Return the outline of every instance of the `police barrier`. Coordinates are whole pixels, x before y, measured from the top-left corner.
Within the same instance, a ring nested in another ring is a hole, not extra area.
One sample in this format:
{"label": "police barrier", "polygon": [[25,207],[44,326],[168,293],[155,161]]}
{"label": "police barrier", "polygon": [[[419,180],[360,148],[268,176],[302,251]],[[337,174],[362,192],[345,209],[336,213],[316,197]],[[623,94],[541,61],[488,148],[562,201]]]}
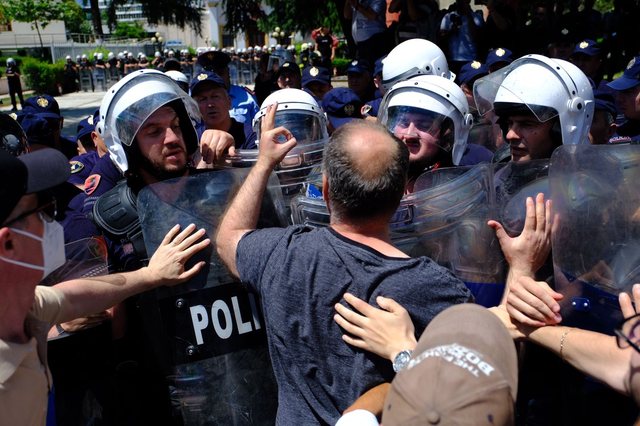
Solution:
{"label": "police barrier", "polygon": [[555,215],[552,238],[554,269],[556,289],[565,296],[561,303],[564,322],[586,328],[611,334],[615,325],[621,318],[617,300],[618,293],[622,291],[630,292],[632,284],[640,282],[640,193],[637,188],[640,177],[640,146],[634,145],[600,146],[577,145],[560,147],[552,155],[549,176]]}
{"label": "police barrier", "polygon": [[[391,238],[396,246],[411,256],[428,256],[439,264],[448,268],[473,290],[478,303],[488,306],[497,305],[504,290],[505,266],[499,245],[492,229],[486,225],[488,219],[495,217],[492,182],[492,165],[469,167],[445,168],[427,172],[419,177],[414,186],[415,192],[404,197],[397,211],[391,219]],[[291,202],[292,223],[314,226],[328,226],[329,216],[323,199],[306,196],[297,196]]]}
{"label": "police barrier", "polygon": [[[207,259],[207,270],[185,284],[176,287],[159,289],[151,294],[145,294],[142,310],[146,321],[145,330],[151,336],[157,352],[165,356],[164,362],[170,366],[168,376],[174,388],[173,397],[181,408],[186,425],[212,424],[247,425],[273,424],[277,406],[277,390],[268,355],[264,325],[258,298],[243,286],[231,278],[212,248],[191,262]],[[231,198],[246,177],[248,168],[205,173],[190,177],[170,180],[148,186],[138,194],[138,210],[148,253],[154,251],[170,227],[177,222],[183,226],[193,223],[206,229],[208,237],[213,240],[218,222]],[[285,222],[282,197],[277,180],[273,174],[262,206],[260,226],[282,226]]]}

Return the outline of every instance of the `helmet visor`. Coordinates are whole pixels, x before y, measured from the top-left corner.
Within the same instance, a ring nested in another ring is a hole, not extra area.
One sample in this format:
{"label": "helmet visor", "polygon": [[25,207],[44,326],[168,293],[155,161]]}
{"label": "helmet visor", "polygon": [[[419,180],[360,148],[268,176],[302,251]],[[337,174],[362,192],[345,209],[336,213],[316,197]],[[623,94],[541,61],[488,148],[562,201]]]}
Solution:
{"label": "helmet visor", "polygon": [[[278,111],[276,115],[275,122],[275,127],[284,127],[291,132],[296,139],[299,147],[305,145],[309,145],[320,141],[324,142],[328,137],[328,131],[324,122],[316,113],[309,112],[301,110],[289,111],[284,112]],[[257,122],[256,131],[259,139],[262,131],[262,119]]]}
{"label": "helmet visor", "polygon": [[452,122],[448,116],[432,111],[410,106],[394,106],[387,109],[384,126],[385,125],[389,131],[402,140],[411,139],[417,139],[421,140],[428,139],[436,143],[439,147],[448,151],[452,149],[452,142],[455,136]]}
{"label": "helmet visor", "polygon": [[[549,101],[545,99],[545,88],[539,86],[539,82],[529,74],[536,69],[526,68],[526,61],[519,61],[479,79],[475,83],[473,87],[474,97],[479,114],[483,116],[493,110],[499,116],[505,117],[512,115],[532,115],[540,122],[545,122],[557,116],[559,112],[547,105]],[[534,62],[535,67],[541,68],[546,67],[538,62]]]}
{"label": "helmet visor", "polygon": [[182,101],[193,126],[200,120],[200,116],[197,105],[169,76],[155,73],[138,77],[131,80],[118,91],[110,103],[107,113],[101,119],[105,120],[105,130],[104,139],[112,138],[115,143],[130,146],[143,123],[159,108],[173,101]]}

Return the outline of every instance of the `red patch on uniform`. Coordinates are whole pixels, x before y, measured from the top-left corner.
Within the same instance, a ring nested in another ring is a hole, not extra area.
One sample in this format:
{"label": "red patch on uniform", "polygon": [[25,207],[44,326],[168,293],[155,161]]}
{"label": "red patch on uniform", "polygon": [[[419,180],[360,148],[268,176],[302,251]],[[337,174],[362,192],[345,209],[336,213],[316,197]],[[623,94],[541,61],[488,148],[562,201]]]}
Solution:
{"label": "red patch on uniform", "polygon": [[91,195],[97,188],[99,184],[101,177],[99,174],[93,174],[88,177],[85,181],[84,186],[85,187],[84,191],[86,195]]}

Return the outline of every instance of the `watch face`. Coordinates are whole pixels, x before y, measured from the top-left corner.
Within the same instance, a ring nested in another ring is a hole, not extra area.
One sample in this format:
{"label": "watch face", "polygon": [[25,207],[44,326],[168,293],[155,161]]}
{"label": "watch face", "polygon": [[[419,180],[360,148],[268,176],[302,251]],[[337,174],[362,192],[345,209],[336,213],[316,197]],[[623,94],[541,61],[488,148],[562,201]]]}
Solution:
{"label": "watch face", "polygon": [[409,362],[411,358],[411,353],[412,352],[404,350],[397,354],[394,360],[393,364],[393,368],[395,372],[396,372],[400,371],[406,367]]}

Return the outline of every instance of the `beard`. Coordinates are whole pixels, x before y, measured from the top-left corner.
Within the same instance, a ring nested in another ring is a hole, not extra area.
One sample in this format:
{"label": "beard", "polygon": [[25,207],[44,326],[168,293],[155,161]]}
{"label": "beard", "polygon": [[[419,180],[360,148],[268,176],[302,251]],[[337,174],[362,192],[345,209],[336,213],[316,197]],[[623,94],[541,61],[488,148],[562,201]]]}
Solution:
{"label": "beard", "polygon": [[[144,170],[155,178],[159,181],[180,177],[184,176],[188,169],[186,160],[183,166],[168,169],[165,165],[159,162],[154,161],[146,157],[141,155],[139,161],[140,168]],[[185,153],[185,159],[186,157],[186,151]]]}

